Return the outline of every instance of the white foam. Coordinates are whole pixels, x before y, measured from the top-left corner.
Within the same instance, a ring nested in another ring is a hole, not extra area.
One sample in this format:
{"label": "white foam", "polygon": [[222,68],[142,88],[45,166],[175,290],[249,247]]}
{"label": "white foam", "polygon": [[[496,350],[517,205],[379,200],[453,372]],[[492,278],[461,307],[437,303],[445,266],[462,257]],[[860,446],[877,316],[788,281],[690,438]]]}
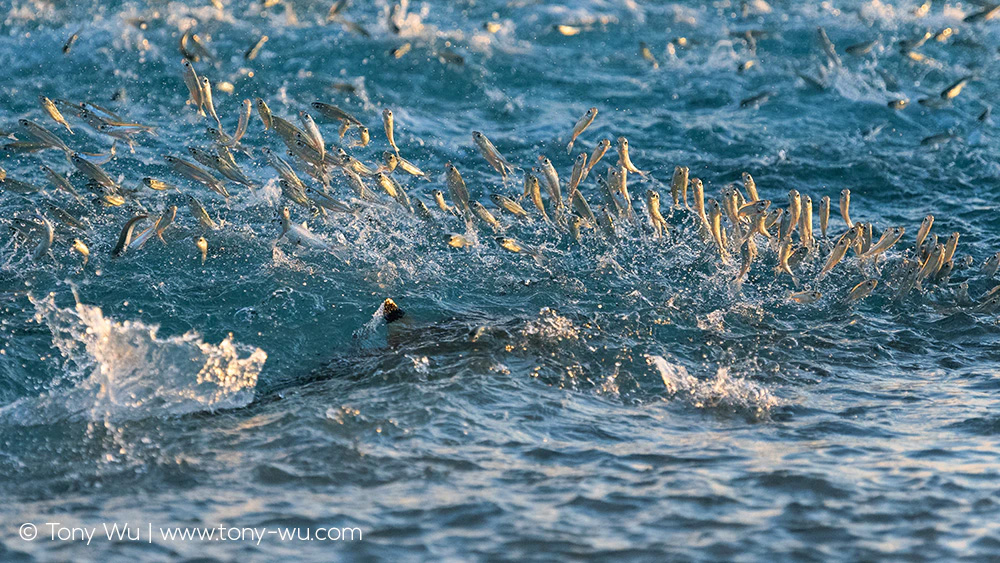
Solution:
{"label": "white foam", "polygon": [[231,334],[217,344],[206,343],[195,331],[164,338],[157,335],[158,327],[138,321],[118,322],[105,316],[99,307],[79,303],[73,308],[56,307],[53,295],[32,301],[36,308],[35,321],[46,324],[53,336],[53,345],[61,352],[63,375],[54,381],[63,385],[38,397],[23,398],[0,409],[0,421],[17,424],[48,424],[61,420],[115,421],[179,415],[245,406],[253,400],[258,376],[268,356],[263,350],[236,343]]}
{"label": "white foam", "polygon": [[647,355],[646,360],[657,369],[669,394],[673,396],[686,398],[696,408],[718,408],[740,410],[748,410],[757,415],[765,415],[781,403],[766,387],[744,378],[730,376],[728,368],[719,368],[713,378],[703,380],[690,375],[686,368],[669,362],[661,356]]}

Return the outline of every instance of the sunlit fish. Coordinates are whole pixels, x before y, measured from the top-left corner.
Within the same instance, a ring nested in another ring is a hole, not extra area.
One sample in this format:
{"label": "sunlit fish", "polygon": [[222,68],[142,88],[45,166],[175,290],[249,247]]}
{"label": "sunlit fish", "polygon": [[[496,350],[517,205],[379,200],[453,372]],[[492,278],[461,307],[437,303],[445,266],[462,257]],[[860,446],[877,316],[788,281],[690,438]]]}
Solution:
{"label": "sunlit fish", "polygon": [[575,124],[571,132],[571,137],[567,147],[567,154],[572,154],[572,148],[576,140],[594,121],[598,113],[598,109],[595,107],[590,107],[585,113]]}

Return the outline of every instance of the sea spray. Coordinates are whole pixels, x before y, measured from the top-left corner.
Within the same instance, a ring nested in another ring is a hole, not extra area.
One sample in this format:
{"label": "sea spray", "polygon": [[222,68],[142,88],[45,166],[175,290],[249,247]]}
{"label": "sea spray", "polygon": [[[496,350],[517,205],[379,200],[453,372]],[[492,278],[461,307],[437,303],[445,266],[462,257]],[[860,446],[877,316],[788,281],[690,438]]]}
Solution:
{"label": "sea spray", "polygon": [[36,309],[35,321],[46,325],[51,332],[53,345],[63,358],[63,377],[71,387],[60,386],[35,397],[26,397],[0,409],[0,419],[7,423],[31,424],[50,423],[60,420],[117,421],[169,416],[242,407],[252,402],[259,374],[267,358],[264,350],[236,343],[231,334],[217,344],[206,343],[194,330],[178,336],[159,337],[157,326],[138,321],[118,322],[105,316],[99,307],[78,303],[72,308],[59,308],[52,294],[32,301]]}

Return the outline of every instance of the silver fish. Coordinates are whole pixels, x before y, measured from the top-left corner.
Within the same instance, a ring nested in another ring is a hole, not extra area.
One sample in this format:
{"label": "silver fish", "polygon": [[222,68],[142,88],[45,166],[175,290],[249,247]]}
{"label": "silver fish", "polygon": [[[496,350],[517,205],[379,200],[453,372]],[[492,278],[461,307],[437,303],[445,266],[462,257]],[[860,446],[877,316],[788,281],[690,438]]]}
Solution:
{"label": "silver fish", "polygon": [[387,139],[390,145],[396,154],[399,154],[399,150],[394,139],[394,119],[392,111],[387,108],[382,111],[383,124]]}
{"label": "silver fish", "polygon": [[169,155],[163,155],[164,159],[176,173],[196,182],[201,183],[213,191],[227,198],[230,196],[224,185],[207,171],[186,160]]}
{"label": "silver fish", "polygon": [[30,137],[47,146],[61,150],[67,154],[72,152],[70,148],[57,136],[44,127],[36,123],[26,119],[21,119],[17,121]]}
{"label": "silver fish", "polygon": [[449,162],[445,164],[447,182],[452,199],[463,213],[468,217],[471,213],[469,192],[463,179],[457,168]]}
{"label": "silver fish", "polygon": [[674,207],[679,207],[682,197],[686,208],[687,206],[687,195],[689,179],[689,167],[676,166],[671,181],[671,195]]}
{"label": "silver fish", "polygon": [[201,82],[191,62],[185,58],[181,60],[184,67],[183,79],[189,91],[189,103],[196,106],[199,116],[205,116],[204,105]]}
{"label": "silver fish", "polygon": [[638,169],[632,162],[629,155],[629,144],[627,139],[623,136],[618,138],[618,151],[620,164],[629,172],[639,174],[644,176],[646,173]]}
{"label": "silver fish", "polygon": [[264,126],[265,130],[267,130],[273,127],[272,113],[264,100],[258,97],[255,101],[258,114]]}
{"label": "silver fish", "polygon": [[201,75],[200,80],[202,101],[209,114],[215,121],[220,131],[222,130],[222,126],[215,109],[212,94],[212,89],[210,81],[207,77]]}
{"label": "silver fish", "polygon": [[878,284],[878,280],[874,279],[869,279],[858,284],[852,288],[845,300],[845,302],[852,302],[860,300],[870,296]]}
{"label": "silver fish", "polygon": [[142,220],[146,219],[148,216],[143,214],[139,214],[129,219],[121,231],[118,241],[111,253],[112,258],[116,258],[124,255],[128,248],[131,240],[132,234],[137,223]]}
{"label": "silver fish", "polygon": [[587,111],[575,124],[571,133],[571,138],[567,146],[567,154],[571,154],[576,139],[589,127],[596,117],[598,113],[598,109],[595,107],[590,107]]}
{"label": "silver fish", "polygon": [[514,166],[502,156],[489,139],[482,133],[478,131],[473,131],[472,134],[474,142],[487,162],[504,178],[513,171]]}
{"label": "silver fish", "polygon": [[215,230],[219,228],[218,224],[213,220],[211,218],[199,200],[193,196],[188,196],[188,203],[192,216],[198,221],[202,228],[206,229]]}
{"label": "silver fish", "polygon": [[58,109],[53,101],[44,96],[39,96],[39,101],[42,107],[51,118],[56,122],[64,126],[70,134],[73,134],[72,129],[66,120]]}
{"label": "silver fish", "polygon": [[541,171],[546,181],[547,189],[550,197],[550,201],[554,206],[556,210],[561,209],[563,205],[558,174],[549,159],[543,155],[539,155],[538,160],[541,166]]}

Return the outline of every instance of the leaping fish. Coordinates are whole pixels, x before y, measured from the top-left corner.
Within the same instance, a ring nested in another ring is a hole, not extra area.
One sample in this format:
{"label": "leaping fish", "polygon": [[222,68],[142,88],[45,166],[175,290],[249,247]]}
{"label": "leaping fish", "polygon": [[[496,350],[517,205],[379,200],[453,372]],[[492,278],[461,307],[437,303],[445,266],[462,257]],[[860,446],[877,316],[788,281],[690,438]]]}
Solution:
{"label": "leaping fish", "polygon": [[589,127],[596,117],[598,113],[598,109],[595,107],[591,107],[586,112],[576,123],[573,128],[571,134],[571,138],[567,146],[567,154],[571,154],[576,139]]}

